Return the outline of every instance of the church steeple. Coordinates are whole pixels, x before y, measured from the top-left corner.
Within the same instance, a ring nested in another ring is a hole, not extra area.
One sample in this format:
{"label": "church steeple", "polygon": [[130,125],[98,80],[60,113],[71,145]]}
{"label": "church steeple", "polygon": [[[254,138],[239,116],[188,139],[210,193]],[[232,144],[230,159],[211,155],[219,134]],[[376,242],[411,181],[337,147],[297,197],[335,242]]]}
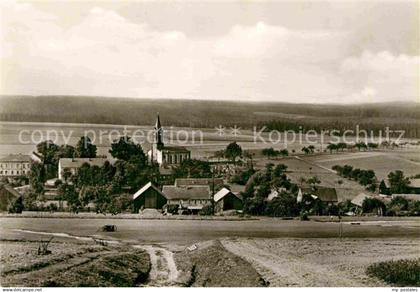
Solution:
{"label": "church steeple", "polygon": [[163,138],[163,129],[162,129],[160,120],[159,113],[157,113],[157,117],[155,125],[155,145],[158,150],[162,149],[164,147]]}

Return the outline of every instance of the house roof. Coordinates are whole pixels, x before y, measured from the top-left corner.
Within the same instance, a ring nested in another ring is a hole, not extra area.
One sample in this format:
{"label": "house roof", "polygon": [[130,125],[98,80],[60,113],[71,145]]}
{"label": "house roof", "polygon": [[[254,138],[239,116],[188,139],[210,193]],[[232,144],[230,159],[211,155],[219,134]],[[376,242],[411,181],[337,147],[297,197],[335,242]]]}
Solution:
{"label": "house roof", "polygon": [[[201,185],[205,185],[203,186],[209,185],[210,187],[213,183],[213,178],[177,178],[175,181],[174,185],[178,187],[186,186]],[[223,179],[219,178],[214,178],[214,184],[217,185],[223,185]]]}
{"label": "house roof", "polygon": [[404,197],[404,198],[409,200],[420,201],[420,194],[392,194],[391,196],[392,198],[399,197]]}
{"label": "house roof", "polygon": [[150,182],[145,185],[133,195],[133,200],[134,200],[140,196],[146,191],[151,188],[153,189],[163,196],[165,196],[161,191]]}
{"label": "house roof", "polygon": [[363,201],[367,198],[373,198],[373,196],[366,194],[362,192],[363,193],[360,193],[355,197],[351,200],[351,203],[357,206],[362,207]]}
{"label": "house roof", "polygon": [[4,157],[0,158],[0,162],[31,162],[31,157],[30,155],[20,154],[10,154]]}
{"label": "house roof", "polygon": [[214,196],[214,201],[217,202],[219,201],[229,194],[231,194],[237,197],[238,199],[242,200],[241,196],[232,192],[228,189],[227,188],[223,188],[217,192]]}
{"label": "house roof", "polygon": [[197,186],[193,186],[179,187],[171,185],[164,185],[162,191],[162,192],[167,199],[177,200],[182,199],[182,200],[197,199],[210,199],[210,187],[208,186],[203,186],[201,185]]}
{"label": "house roof", "polygon": [[318,187],[313,188],[307,187],[303,187],[301,188],[303,193],[308,193],[314,195],[324,202],[338,202],[337,194],[335,188],[316,186]]}
{"label": "house roof", "polygon": [[85,163],[87,163],[92,166],[103,166],[106,161],[110,161],[106,158],[60,158],[59,163],[62,168],[79,168]]}
{"label": "house roof", "polygon": [[0,188],[6,189],[5,190],[9,193],[13,195],[13,196],[17,198],[21,196],[21,194],[16,190],[14,188],[7,184],[0,184]]}

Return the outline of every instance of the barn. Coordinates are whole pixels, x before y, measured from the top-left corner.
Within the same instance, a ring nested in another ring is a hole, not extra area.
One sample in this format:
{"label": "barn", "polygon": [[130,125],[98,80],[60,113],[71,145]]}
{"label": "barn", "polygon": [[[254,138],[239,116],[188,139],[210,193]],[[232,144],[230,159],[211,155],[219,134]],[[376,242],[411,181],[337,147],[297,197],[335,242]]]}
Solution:
{"label": "barn", "polygon": [[215,212],[218,213],[228,210],[242,210],[243,206],[242,200],[241,196],[232,192],[228,189],[226,188],[222,188],[221,190],[214,195],[215,207]]}
{"label": "barn", "polygon": [[142,209],[148,209],[146,208],[155,209],[161,209],[167,203],[167,199],[163,193],[155,186],[150,182],[149,182],[133,195],[133,203],[135,212],[138,213]]}
{"label": "barn", "polygon": [[0,211],[7,211],[9,206],[15,202],[21,195],[20,193],[19,193],[9,185],[5,184],[0,184]]}

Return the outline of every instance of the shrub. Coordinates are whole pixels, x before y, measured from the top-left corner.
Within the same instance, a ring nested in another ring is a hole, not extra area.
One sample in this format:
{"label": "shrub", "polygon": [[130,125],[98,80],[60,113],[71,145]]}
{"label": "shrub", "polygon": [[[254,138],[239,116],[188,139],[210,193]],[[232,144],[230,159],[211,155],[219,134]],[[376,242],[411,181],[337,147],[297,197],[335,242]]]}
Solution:
{"label": "shrub", "polygon": [[21,196],[15,200],[11,205],[8,210],[9,213],[22,213],[23,209],[24,209],[23,200],[22,196]]}
{"label": "shrub", "polygon": [[175,204],[168,204],[167,203],[166,208],[167,213],[174,214],[178,214],[179,205]]}
{"label": "shrub", "polygon": [[300,214],[300,220],[303,221],[309,221],[308,214],[309,213],[305,211],[301,211]]}
{"label": "shrub", "polygon": [[209,205],[205,205],[199,212],[199,215],[207,216],[215,214],[214,213],[214,209],[212,205],[211,204],[207,204]]}
{"label": "shrub", "polygon": [[368,275],[377,277],[385,281],[385,282],[399,286],[413,286],[417,287],[420,286],[420,258],[413,260],[403,260],[382,262],[373,264],[368,267],[366,271]]}

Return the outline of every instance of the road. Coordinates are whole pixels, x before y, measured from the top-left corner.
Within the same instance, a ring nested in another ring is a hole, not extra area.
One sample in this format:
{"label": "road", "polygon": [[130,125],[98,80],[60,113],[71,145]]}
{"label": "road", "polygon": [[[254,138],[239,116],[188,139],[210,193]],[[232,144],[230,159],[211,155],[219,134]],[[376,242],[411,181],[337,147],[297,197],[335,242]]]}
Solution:
{"label": "road", "polygon": [[[56,239],[71,240],[72,236],[85,237],[98,237],[111,240],[116,240],[136,244],[170,243],[179,244],[188,244],[200,241],[229,237],[258,238],[322,238],[338,237],[339,223],[290,220],[283,220],[275,218],[263,218],[259,220],[235,221],[179,220],[88,219],[52,218],[0,218],[0,234],[2,239],[26,239],[37,240],[55,234]],[[368,238],[395,237],[418,238],[420,226],[420,218],[414,218],[409,220],[399,221],[374,221],[362,222],[358,225],[353,225],[348,222],[343,223],[343,236],[353,238]],[[100,232],[100,227],[106,224],[115,224],[118,228],[117,232],[111,233]]]}

